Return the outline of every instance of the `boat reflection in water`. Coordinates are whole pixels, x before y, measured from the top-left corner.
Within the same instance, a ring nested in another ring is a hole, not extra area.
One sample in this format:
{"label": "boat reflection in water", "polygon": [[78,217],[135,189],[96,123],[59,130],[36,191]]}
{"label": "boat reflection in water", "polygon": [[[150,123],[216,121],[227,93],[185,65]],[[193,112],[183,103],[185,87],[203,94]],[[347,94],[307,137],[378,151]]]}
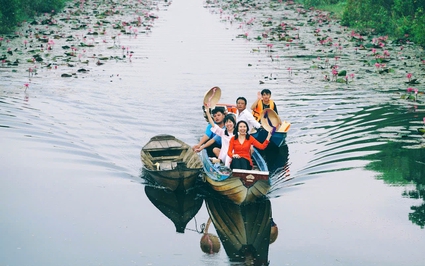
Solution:
{"label": "boat reflection in water", "polygon": [[232,202],[209,197],[205,199],[208,212],[227,255],[232,262],[242,262],[246,265],[269,265],[268,259],[269,245],[276,240],[278,234],[277,227],[274,223],[272,217],[271,205],[270,200],[264,200],[245,205],[238,205]]}
{"label": "boat reflection in water", "polygon": [[191,219],[197,214],[201,207],[203,203],[203,198],[198,194],[198,190],[196,187],[187,191],[178,190],[174,191],[171,191],[167,189],[161,188],[145,185],[145,192],[147,196],[154,206],[157,208],[167,217],[173,222],[178,233],[184,233],[186,226]]}

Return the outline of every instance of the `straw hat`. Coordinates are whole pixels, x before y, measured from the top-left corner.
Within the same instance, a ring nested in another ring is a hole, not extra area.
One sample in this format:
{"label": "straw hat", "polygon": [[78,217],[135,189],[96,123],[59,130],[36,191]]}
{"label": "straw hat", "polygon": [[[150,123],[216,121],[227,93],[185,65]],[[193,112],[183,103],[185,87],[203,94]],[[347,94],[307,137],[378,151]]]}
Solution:
{"label": "straw hat", "polygon": [[274,127],[278,129],[282,123],[277,113],[273,110],[269,108],[267,108],[263,110],[261,114],[261,124],[263,128],[270,132],[273,128]]}
{"label": "straw hat", "polygon": [[205,93],[204,99],[203,102],[204,105],[208,103],[210,103],[210,108],[213,109],[220,99],[221,95],[221,90],[219,87],[215,86]]}

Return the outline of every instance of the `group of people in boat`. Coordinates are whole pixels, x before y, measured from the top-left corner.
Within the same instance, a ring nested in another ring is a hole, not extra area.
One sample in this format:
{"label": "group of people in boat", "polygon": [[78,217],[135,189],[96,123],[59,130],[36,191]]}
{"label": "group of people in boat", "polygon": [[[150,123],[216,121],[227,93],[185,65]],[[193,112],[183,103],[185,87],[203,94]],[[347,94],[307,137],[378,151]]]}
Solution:
{"label": "group of people in boat", "polygon": [[265,140],[261,143],[248,133],[252,130],[260,130],[261,126],[261,114],[264,109],[271,108],[278,114],[276,105],[271,98],[271,91],[268,89],[264,89],[258,93],[258,98],[251,106],[251,110],[246,109],[247,101],[245,97],[238,97],[236,100],[236,108],[229,111],[225,106],[217,106],[211,110],[211,103],[204,103],[203,109],[207,120],[209,123],[206,128],[204,134],[198,143],[192,147],[195,151],[199,152],[206,148],[209,157],[212,158],[213,163],[221,163],[232,169],[242,169],[251,170],[253,166],[251,155],[253,147],[263,150],[268,146],[271,137],[274,132],[270,130]]}

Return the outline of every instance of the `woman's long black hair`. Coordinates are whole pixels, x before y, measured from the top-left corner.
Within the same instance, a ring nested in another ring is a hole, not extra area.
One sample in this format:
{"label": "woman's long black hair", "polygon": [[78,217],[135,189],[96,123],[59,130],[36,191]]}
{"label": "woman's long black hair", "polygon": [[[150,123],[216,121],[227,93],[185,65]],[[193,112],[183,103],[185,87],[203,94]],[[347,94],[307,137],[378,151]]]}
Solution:
{"label": "woman's long black hair", "polygon": [[243,120],[240,120],[236,125],[236,127],[234,129],[234,139],[237,140],[238,138],[238,128],[240,123],[244,123],[245,124],[247,128],[246,139],[249,140],[250,134],[248,133],[249,131],[249,127],[247,122]]}

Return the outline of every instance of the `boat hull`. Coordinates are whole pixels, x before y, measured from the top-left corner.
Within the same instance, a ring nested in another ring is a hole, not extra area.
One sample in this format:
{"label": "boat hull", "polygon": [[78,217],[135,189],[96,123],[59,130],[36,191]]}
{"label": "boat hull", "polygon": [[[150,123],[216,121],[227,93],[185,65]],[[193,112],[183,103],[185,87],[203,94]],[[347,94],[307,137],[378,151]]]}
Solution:
{"label": "boat hull", "polygon": [[201,159],[197,153],[193,151],[189,145],[171,135],[157,135],[150,140],[141,150],[141,158],[143,165],[144,177],[149,181],[173,191],[178,190],[187,190],[195,186],[196,182],[202,171],[202,164]]}
{"label": "boat hull", "polygon": [[200,174],[200,169],[193,169],[189,170],[185,169],[179,169],[179,167],[171,170],[167,170],[159,171],[147,169],[146,167],[142,167],[145,174],[146,179],[168,189],[173,191],[178,190],[187,190],[194,187]]}
{"label": "boat hull", "polygon": [[214,191],[227,198],[236,204],[241,205],[248,204],[266,196],[270,188],[269,172],[267,170],[267,166],[259,153],[255,150],[253,157],[260,170],[247,170],[235,169],[227,175],[224,175],[217,170],[216,166],[213,165],[209,159],[206,152],[202,150],[201,154],[204,170],[205,180]]}

